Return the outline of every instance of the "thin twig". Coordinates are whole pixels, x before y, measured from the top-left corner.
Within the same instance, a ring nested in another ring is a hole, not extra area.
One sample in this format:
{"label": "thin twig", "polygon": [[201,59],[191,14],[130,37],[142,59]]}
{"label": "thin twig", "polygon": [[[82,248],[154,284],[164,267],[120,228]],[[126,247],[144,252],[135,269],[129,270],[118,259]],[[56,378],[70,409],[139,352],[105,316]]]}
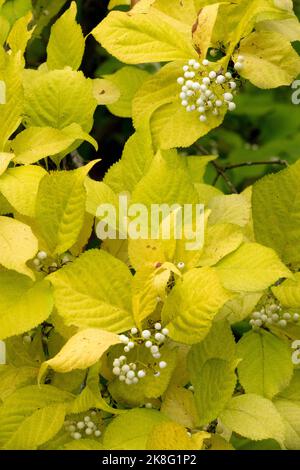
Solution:
{"label": "thin twig", "polygon": [[230,179],[227,175],[225,170],[214,161],[211,162],[220,177],[221,176],[224,180],[224,181],[228,188],[232,193],[238,194],[238,192],[236,188]]}
{"label": "thin twig", "polygon": [[235,164],[229,164],[224,166],[223,169],[225,171],[234,169],[242,167],[248,167],[262,165],[279,165],[288,167],[289,165],[287,161],[285,160],[278,159],[274,160],[263,161],[253,162],[243,162]]}

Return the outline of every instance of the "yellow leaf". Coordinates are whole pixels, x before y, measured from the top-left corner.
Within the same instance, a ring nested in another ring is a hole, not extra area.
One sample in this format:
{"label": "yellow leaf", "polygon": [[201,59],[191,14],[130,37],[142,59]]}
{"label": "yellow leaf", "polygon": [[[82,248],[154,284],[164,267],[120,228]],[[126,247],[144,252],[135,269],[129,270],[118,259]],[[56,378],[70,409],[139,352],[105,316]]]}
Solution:
{"label": "yellow leaf", "polygon": [[0,176],[0,190],[3,195],[13,207],[16,211],[23,215],[34,218],[35,216],[35,205],[40,181],[47,173],[42,167],[36,166],[21,166],[13,168],[9,168],[4,175]]}
{"label": "yellow leaf", "polygon": [[93,161],[85,166],[73,171],[66,171],[54,172],[46,176],[41,180],[37,197],[36,208],[36,215],[38,226],[42,236],[47,243],[49,250],[52,254],[61,254],[70,249],[76,242],[80,234],[84,222],[86,199],[86,191],[84,187],[84,182],[86,175],[91,168],[97,161]]}
{"label": "yellow leaf", "polygon": [[216,4],[205,6],[199,13],[194,27],[193,28],[193,40],[197,51],[199,55],[202,59],[205,59],[212,40],[212,36],[216,20],[218,15],[219,5],[217,2]]}
{"label": "yellow leaf", "polygon": [[23,105],[24,101],[23,96],[22,75],[24,67],[24,62],[20,51],[16,54],[9,56],[5,68],[0,69],[0,81],[4,81],[6,86],[6,98],[5,103],[0,105],[0,152],[4,150],[6,144],[9,138],[18,128],[21,122],[21,117],[23,110]]}
{"label": "yellow leaf", "polygon": [[19,51],[24,54],[27,44],[33,33],[34,27],[30,29],[30,24],[33,19],[32,13],[28,11],[27,15],[26,15],[18,19],[14,24],[8,36],[7,41],[13,53],[17,53]]}
{"label": "yellow leaf", "polygon": [[197,450],[202,448],[204,439],[210,438],[210,434],[203,432],[198,433],[194,436],[189,436],[185,428],[179,424],[171,422],[167,422],[154,426],[148,437],[146,446],[147,450]]}
{"label": "yellow leaf", "polygon": [[47,49],[47,65],[50,70],[57,69],[62,69],[67,66],[71,67],[73,70],[77,70],[81,63],[85,46],[85,40],[80,25],[78,25],[76,21],[77,9],[76,2],[72,2],[70,8],[56,21],[52,27]]}
{"label": "yellow leaf", "polygon": [[105,78],[115,85],[119,90],[119,95],[118,99],[111,103],[108,103],[108,108],[112,114],[122,117],[131,117],[132,113],[132,101],[136,93],[141,86],[151,75],[145,70],[140,69],[136,67],[128,66],[124,66],[118,71],[111,75],[106,75]]}
{"label": "yellow leaf", "polygon": [[193,269],[184,274],[173,289],[165,302],[162,312],[162,321],[169,330],[170,337],[176,341],[182,342],[188,344],[194,344],[203,340],[208,333],[212,325],[213,319],[219,310],[232,295],[223,288],[218,278],[217,272],[214,268],[204,267],[206,268]]}
{"label": "yellow leaf", "polygon": [[14,157],[14,154],[10,153],[8,153],[0,152],[0,175],[1,175],[5,172],[8,167],[9,164]]}
{"label": "yellow leaf", "polygon": [[272,287],[272,291],[275,296],[280,302],[283,306],[288,307],[295,308],[299,308],[300,304],[300,273],[298,272],[294,274],[294,279],[288,279],[278,286]]}
{"label": "yellow leaf", "polygon": [[163,398],[163,402],[161,408],[161,412],[177,423],[185,427],[193,429],[197,427],[199,421],[195,404],[193,392],[182,387],[179,387],[175,385],[170,385],[165,394]]}
{"label": "yellow leaf", "polygon": [[48,318],[52,310],[53,306],[52,290],[49,282],[44,280],[35,283],[25,276],[12,271],[0,272],[0,318],[1,322],[0,335],[0,339],[5,339],[15,335],[24,333],[29,330],[36,327]]}
{"label": "yellow leaf", "polygon": [[263,31],[253,33],[241,41],[239,53],[245,57],[244,66],[240,73],[245,78],[249,80],[256,86],[260,88],[267,89],[274,88],[285,85],[290,85],[300,72],[300,59],[297,53],[291,45],[288,39],[276,32]]}
{"label": "yellow leaf", "polygon": [[188,59],[197,57],[192,45],[191,34],[191,27],[180,22],[153,8],[150,8],[147,13],[139,13],[135,12],[130,15],[124,12],[114,11],[109,14],[91,33],[95,38],[107,51],[115,56],[121,61],[130,64],[135,64],[151,62],[165,62],[180,59]]}
{"label": "yellow leaf", "polygon": [[0,263],[7,268],[11,269],[28,276],[34,278],[33,272],[26,266],[26,262],[34,257],[38,250],[38,241],[34,235],[30,227],[14,219],[0,216]]}
{"label": "yellow leaf", "polygon": [[198,263],[199,266],[213,266],[221,259],[238,248],[243,241],[243,234],[241,230],[237,225],[229,224],[217,224],[212,226],[208,226],[205,235],[205,244]]}
{"label": "yellow leaf", "polygon": [[126,265],[103,250],[94,249],[86,252],[73,262],[49,276],[54,288],[55,304],[59,313],[67,326],[74,325],[83,328],[93,327],[117,333],[123,332],[135,325],[131,312],[131,288],[132,276]]}
{"label": "yellow leaf", "polygon": [[275,251],[262,245],[255,243],[245,243],[237,250],[219,262],[216,268],[224,287],[232,291],[255,292],[268,288],[279,279],[285,277],[290,278],[292,275],[288,268],[280,260]]}
{"label": "yellow leaf", "polygon": [[11,145],[15,153],[14,161],[23,164],[29,164],[34,163],[41,159],[49,156],[53,156],[64,151],[77,141],[79,143],[84,140],[87,141],[97,149],[97,143],[90,135],[83,131],[81,127],[78,124],[74,123],[60,130],[50,127],[31,127],[23,131],[12,141]]}
{"label": "yellow leaf", "polygon": [[69,372],[75,369],[87,369],[99,360],[104,353],[111,345],[120,343],[119,335],[95,328],[90,328],[79,332],[68,340],[68,341],[57,355],[49,360],[43,363],[39,373],[39,381],[43,377],[48,367],[50,367],[58,372],[64,373]]}
{"label": "yellow leaf", "polygon": [[114,103],[119,100],[120,96],[120,91],[117,85],[108,79],[93,79],[93,93],[96,100],[99,105],[108,105]]}

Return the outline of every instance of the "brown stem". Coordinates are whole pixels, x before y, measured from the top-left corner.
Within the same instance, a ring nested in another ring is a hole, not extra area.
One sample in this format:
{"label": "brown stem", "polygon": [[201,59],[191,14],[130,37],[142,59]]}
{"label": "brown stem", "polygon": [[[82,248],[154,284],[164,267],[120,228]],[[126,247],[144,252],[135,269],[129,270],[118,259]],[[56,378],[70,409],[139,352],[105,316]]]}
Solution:
{"label": "brown stem", "polygon": [[243,162],[236,164],[230,164],[223,167],[225,171],[243,167],[257,166],[260,165],[279,165],[288,167],[289,165],[287,161],[285,160],[278,159],[274,160],[263,161],[253,162]]}
{"label": "brown stem", "polygon": [[221,176],[224,180],[224,181],[228,188],[232,193],[238,194],[238,192],[234,185],[227,175],[225,170],[214,161],[211,161],[212,164],[216,170],[219,176]]}
{"label": "brown stem", "polygon": [[137,4],[139,0],[131,0],[131,8],[132,8]]}

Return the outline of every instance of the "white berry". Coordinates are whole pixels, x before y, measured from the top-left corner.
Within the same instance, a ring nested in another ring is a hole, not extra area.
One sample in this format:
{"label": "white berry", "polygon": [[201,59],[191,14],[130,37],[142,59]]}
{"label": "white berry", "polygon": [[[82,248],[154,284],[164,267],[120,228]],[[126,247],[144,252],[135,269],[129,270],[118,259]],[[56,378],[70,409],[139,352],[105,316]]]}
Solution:
{"label": "white berry", "polygon": [[236,62],[234,66],[235,70],[237,71],[242,70],[243,66],[244,65],[240,62]]}
{"label": "white berry", "polygon": [[37,258],[40,260],[45,260],[48,256],[46,252],[44,251],[39,251],[37,255]]}
{"label": "white berry", "polygon": [[219,75],[216,79],[216,83],[218,84],[222,84],[225,83],[226,80],[224,76],[223,75]]}
{"label": "white berry", "polygon": [[167,367],[167,363],[164,361],[160,361],[159,363],[159,367],[162,369]]}
{"label": "white berry", "polygon": [[224,96],[223,94],[225,100],[228,101],[232,101],[233,99],[233,95],[231,93],[227,92],[228,93],[224,93]]}
{"label": "white berry", "polygon": [[120,375],[121,371],[122,370],[118,367],[114,367],[113,370],[113,374],[116,375]]}
{"label": "white berry", "polygon": [[146,330],[142,331],[142,337],[145,339],[149,339],[151,336],[151,332],[149,330]]}

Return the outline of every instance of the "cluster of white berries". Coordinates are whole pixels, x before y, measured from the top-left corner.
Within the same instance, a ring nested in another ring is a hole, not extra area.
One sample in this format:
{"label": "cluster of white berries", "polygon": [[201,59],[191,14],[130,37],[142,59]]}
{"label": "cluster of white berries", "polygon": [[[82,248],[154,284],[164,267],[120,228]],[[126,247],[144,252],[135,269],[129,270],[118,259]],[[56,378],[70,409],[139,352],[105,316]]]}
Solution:
{"label": "cluster of white berries", "polygon": [[[121,334],[119,337],[124,346],[124,352],[128,353],[137,346],[139,347],[143,346],[148,349],[153,358],[157,360],[161,359],[160,347],[164,344],[169,332],[167,328],[162,328],[161,323],[157,322],[151,330],[145,329],[140,334],[137,328],[135,327],[130,330],[129,334]],[[167,363],[162,360],[154,364],[150,364],[146,365],[139,362],[128,362],[128,358],[124,355],[122,355],[118,358],[114,359],[112,373],[120,378],[118,379],[128,385],[136,384],[147,375],[147,372],[151,371],[155,377],[160,377],[160,369],[163,369],[167,367]]]}
{"label": "cluster of white berries", "polygon": [[[223,74],[222,70],[216,71],[212,69],[213,63],[208,61],[207,59],[203,60],[201,64],[194,59],[190,59],[188,64],[183,66],[183,75],[177,79],[177,83],[182,87],[179,96],[182,105],[186,108],[187,112],[199,112],[199,120],[203,123],[207,121],[209,112],[215,116],[219,115],[223,108],[233,111],[237,108],[233,100],[236,93],[237,84],[231,72],[228,71]],[[234,67],[236,71],[241,70],[244,58],[240,55]]]}
{"label": "cluster of white berries", "polygon": [[66,420],[64,424],[65,426],[65,430],[70,433],[70,435],[73,439],[78,440],[85,436],[86,437],[94,436],[97,437],[101,437],[101,431],[97,427],[97,425],[93,422],[92,418],[96,415],[96,411],[92,411],[91,416],[87,415],[80,421],[70,420]]}
{"label": "cluster of white berries", "polygon": [[287,326],[288,322],[293,322],[297,323],[300,318],[300,316],[298,313],[294,313],[284,312],[281,306],[275,303],[271,303],[263,307],[259,310],[253,312],[251,316],[250,322],[249,322],[253,329],[258,329],[265,326],[275,325],[284,328]]}
{"label": "cluster of white berries", "polygon": [[55,261],[49,257],[47,253],[44,251],[39,251],[36,257],[33,261],[36,271],[40,272],[42,271],[48,273],[56,271],[56,270],[65,265],[73,261],[73,257],[70,253],[65,253],[61,258]]}

